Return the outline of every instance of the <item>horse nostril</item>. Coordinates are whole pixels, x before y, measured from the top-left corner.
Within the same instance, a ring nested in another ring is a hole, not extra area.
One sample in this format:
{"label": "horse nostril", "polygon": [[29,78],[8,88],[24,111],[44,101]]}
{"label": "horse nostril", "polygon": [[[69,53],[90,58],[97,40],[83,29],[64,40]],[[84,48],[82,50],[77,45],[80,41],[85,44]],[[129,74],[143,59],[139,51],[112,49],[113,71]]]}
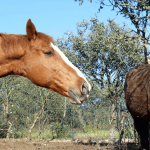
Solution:
{"label": "horse nostril", "polygon": [[86,83],[83,83],[82,88],[81,94],[82,93],[84,95],[88,94],[89,90],[88,91],[88,87]]}

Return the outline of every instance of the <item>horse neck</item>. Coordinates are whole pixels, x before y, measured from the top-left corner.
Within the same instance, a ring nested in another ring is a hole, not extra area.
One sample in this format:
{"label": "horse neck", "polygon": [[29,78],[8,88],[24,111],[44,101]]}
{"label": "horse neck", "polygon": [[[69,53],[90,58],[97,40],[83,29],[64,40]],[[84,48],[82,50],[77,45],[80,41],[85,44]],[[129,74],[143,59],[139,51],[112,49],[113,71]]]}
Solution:
{"label": "horse neck", "polygon": [[0,34],[0,77],[6,76],[12,74],[16,74],[21,75],[21,65],[19,61],[21,57],[23,57],[27,48],[28,46],[29,48],[29,44],[27,36],[23,35],[4,34],[3,34]]}

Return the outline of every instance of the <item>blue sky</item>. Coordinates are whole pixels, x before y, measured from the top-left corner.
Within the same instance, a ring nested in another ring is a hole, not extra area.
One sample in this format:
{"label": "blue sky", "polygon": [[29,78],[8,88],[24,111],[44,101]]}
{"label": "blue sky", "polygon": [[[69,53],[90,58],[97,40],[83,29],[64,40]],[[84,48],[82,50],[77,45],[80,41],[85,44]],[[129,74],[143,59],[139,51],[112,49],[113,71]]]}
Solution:
{"label": "blue sky", "polygon": [[124,22],[129,26],[127,27],[133,27],[128,19],[123,18],[123,16],[116,16],[116,12],[114,11],[109,11],[113,8],[109,7],[105,7],[100,13],[98,13],[99,4],[95,2],[97,0],[93,0],[93,3],[89,3],[88,0],[84,0],[86,1],[80,6],[79,7],[79,2],[76,2],[73,0],[24,0],[26,1],[21,0],[1,0],[0,17],[0,33],[25,34],[26,34],[26,28],[25,30],[27,20],[30,18],[35,25],[37,30],[37,31],[46,33],[47,34],[52,36],[56,40],[57,38],[61,38],[65,32],[70,31],[76,33],[76,23],[78,23],[85,19],[88,21],[93,17],[94,17],[96,13],[98,18],[100,22],[102,22],[107,23],[107,19],[115,19],[116,23],[119,23],[121,26],[123,21]]}

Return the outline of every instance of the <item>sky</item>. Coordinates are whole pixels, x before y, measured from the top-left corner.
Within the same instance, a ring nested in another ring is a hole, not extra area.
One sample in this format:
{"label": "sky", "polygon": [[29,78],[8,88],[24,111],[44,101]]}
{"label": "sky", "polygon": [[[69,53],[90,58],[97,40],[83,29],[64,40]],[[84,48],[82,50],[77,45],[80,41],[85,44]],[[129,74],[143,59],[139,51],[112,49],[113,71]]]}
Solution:
{"label": "sky", "polygon": [[114,19],[118,24],[123,25],[123,21],[124,22],[129,26],[127,27],[133,27],[133,26],[129,20],[124,18],[124,17],[119,15],[117,16],[115,11],[111,11],[112,7],[106,7],[102,9],[100,13],[96,13],[98,12],[99,4],[95,2],[97,0],[93,0],[93,3],[91,3],[87,0],[84,0],[84,3],[80,6],[79,7],[79,2],[75,2],[74,0],[21,0],[0,0],[0,33],[15,34],[26,34],[26,23],[29,18],[31,19],[35,26],[37,31],[42,32],[51,36],[55,39],[63,37],[64,33],[70,31],[71,31],[76,34],[77,32],[77,25],[75,25],[85,19],[89,22],[91,18],[95,17],[95,13],[96,14],[99,21],[101,22],[108,23],[107,20],[110,19]]}

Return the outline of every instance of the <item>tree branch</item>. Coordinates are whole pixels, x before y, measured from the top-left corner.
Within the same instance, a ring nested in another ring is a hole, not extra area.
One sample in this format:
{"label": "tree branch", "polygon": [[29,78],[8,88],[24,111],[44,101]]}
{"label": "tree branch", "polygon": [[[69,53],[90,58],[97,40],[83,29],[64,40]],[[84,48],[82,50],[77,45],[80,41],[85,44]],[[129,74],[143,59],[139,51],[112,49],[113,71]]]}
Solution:
{"label": "tree branch", "polygon": [[150,17],[150,15],[146,16],[140,17],[138,17],[131,20],[133,21],[137,19],[147,18]]}

